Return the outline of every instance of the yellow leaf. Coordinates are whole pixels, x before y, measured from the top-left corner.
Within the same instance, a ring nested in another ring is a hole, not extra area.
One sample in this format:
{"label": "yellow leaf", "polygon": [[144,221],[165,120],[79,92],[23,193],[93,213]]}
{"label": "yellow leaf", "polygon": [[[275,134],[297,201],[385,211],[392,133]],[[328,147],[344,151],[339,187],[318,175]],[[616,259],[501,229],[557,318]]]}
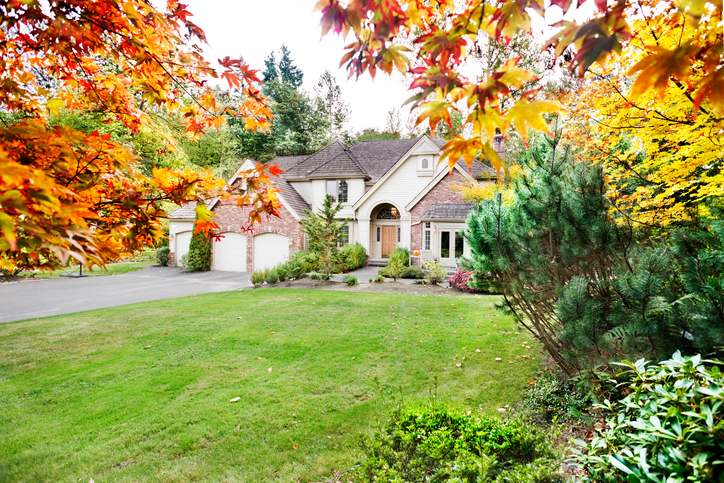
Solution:
{"label": "yellow leaf", "polygon": [[60,109],[62,108],[64,104],[62,100],[57,98],[52,98],[47,101],[46,106],[49,112],[54,115],[58,115],[60,113]]}
{"label": "yellow leaf", "polygon": [[506,131],[511,124],[514,124],[516,129],[527,145],[528,131],[531,128],[551,134],[547,124],[543,116],[544,113],[560,112],[562,109],[557,102],[536,100],[530,101],[525,97],[518,100],[512,109],[511,107],[505,120]]}

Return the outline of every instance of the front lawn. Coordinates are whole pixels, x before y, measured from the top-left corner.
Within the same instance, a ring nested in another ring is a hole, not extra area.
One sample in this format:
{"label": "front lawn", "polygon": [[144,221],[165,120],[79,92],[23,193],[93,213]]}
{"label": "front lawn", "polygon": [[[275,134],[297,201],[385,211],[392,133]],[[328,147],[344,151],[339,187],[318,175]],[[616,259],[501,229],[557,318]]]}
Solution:
{"label": "front lawn", "polygon": [[498,408],[515,400],[539,368],[540,352],[526,332],[519,333],[510,318],[493,309],[494,296],[416,296],[277,289],[267,289],[195,296],[0,325],[0,481],[165,482],[177,481],[252,482],[328,481],[332,470],[347,469],[358,457],[355,440],[377,420],[386,419],[388,412],[374,382],[375,374],[383,388],[401,392],[406,402],[427,402],[437,375],[437,397],[457,406],[496,415]]}

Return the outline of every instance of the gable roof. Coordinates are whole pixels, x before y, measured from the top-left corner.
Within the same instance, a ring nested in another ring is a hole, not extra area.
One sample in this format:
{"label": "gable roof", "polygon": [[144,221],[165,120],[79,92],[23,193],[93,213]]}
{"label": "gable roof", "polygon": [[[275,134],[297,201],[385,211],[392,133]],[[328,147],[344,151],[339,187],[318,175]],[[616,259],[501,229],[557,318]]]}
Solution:
{"label": "gable roof", "polygon": [[184,205],[169,213],[168,216],[169,219],[185,219],[196,220],[196,214],[195,209],[197,205],[196,201]]}
{"label": "gable roof", "polygon": [[369,177],[367,172],[357,159],[353,152],[344,144],[338,139],[321,150],[307,157],[290,168],[287,173],[287,177],[291,179],[298,178],[315,178],[336,177],[340,176],[349,177]]}
{"label": "gable roof", "polygon": [[[476,179],[490,179],[497,178],[497,174],[486,158],[473,162],[471,167],[469,167],[462,157],[457,162],[458,165]],[[493,147],[500,157],[504,159],[504,147],[501,135],[496,134],[493,143]],[[442,148],[447,142],[441,138],[430,138],[438,147]]]}
{"label": "gable roof", "polygon": [[[283,204],[295,215],[297,219],[302,219],[306,218],[304,210],[311,210],[311,206],[305,201],[299,193],[286,179],[287,173],[282,173],[281,177],[271,177],[272,183],[279,189]],[[281,169],[287,172],[292,169],[308,157],[306,156],[284,156],[272,159],[267,164],[271,165],[276,164]]]}
{"label": "gable roof", "polygon": [[354,145],[349,148],[369,174],[370,182],[375,183],[387,173],[395,164],[402,157],[418,142],[419,138],[415,139],[395,139],[375,141],[364,141]]}
{"label": "gable roof", "polygon": [[[428,184],[406,205],[405,210],[410,211],[418,203],[444,178],[452,173],[448,169],[443,169],[438,172]],[[458,162],[453,169],[469,180],[474,180],[469,173],[466,164],[460,165]]]}

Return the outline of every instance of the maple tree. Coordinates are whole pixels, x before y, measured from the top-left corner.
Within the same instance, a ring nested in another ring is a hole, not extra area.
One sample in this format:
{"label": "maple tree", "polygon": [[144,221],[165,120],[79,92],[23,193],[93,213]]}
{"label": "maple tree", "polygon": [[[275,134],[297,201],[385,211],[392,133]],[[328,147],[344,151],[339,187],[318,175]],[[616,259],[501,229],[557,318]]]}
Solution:
{"label": "maple tree", "polygon": [[[492,148],[491,140],[497,131],[506,134],[512,126],[526,142],[530,128],[549,133],[544,114],[563,110],[558,101],[539,98],[539,88],[520,92],[536,76],[519,66],[515,58],[499,66],[491,73],[479,79],[467,79],[460,69],[470,51],[475,50],[481,37],[488,37],[508,42],[519,28],[530,33],[532,13],[544,15],[549,8],[573,12],[587,1],[553,0],[547,8],[543,0],[509,0],[497,1],[475,0],[319,0],[314,7],[322,13],[322,36],[334,31],[345,38],[352,32],[354,39],[347,46],[341,64],[347,66],[351,76],[368,72],[372,77],[379,71],[409,73],[413,78],[410,88],[416,92],[409,101],[422,109],[417,123],[428,121],[432,132],[441,121],[450,123],[450,111],[464,110],[467,115],[465,123],[472,128],[470,137],[457,136],[446,143],[442,153],[452,167],[461,156],[469,165],[481,153],[498,168],[504,164]],[[589,20],[580,22],[563,20],[552,25],[556,30],[546,45],[558,58],[566,52],[572,53],[570,66],[582,76],[594,65],[605,65],[613,53],[620,53],[626,45],[644,46],[629,74],[637,76],[632,87],[632,100],[649,95],[665,95],[672,84],[693,100],[693,117],[708,112],[720,116],[724,110],[721,27],[722,3],[716,0],[657,1],[653,0],[619,0],[612,2],[594,0],[596,14]],[[680,43],[651,43],[645,34],[651,30],[638,27],[637,20],[655,13],[658,17],[676,17],[683,26]],[[517,99],[512,105],[503,106],[500,100],[510,97],[514,91]],[[412,62],[408,57],[410,48],[405,45],[412,37],[415,49]]]}
{"label": "maple tree", "polygon": [[[227,115],[242,119],[246,130],[268,130],[270,113],[258,88],[257,72],[241,61],[224,57],[219,73],[203,58],[200,45],[206,41],[203,31],[191,21],[187,7],[174,0],[168,0],[165,13],[143,0],[54,1],[10,0],[0,5],[0,106],[11,116],[3,116],[0,136],[0,269],[33,268],[52,269],[72,258],[87,266],[102,265],[162,237],[160,200],[180,204],[197,201],[197,231],[209,232],[216,227],[204,201],[213,196],[231,197],[233,193],[221,189],[225,183],[208,172],[156,168],[147,176],[140,169],[137,156],[124,146],[97,132],[88,134],[69,126],[52,126],[48,117],[63,112],[87,111],[104,113],[108,122],[119,122],[133,132],[154,127],[150,111],[180,113],[191,136],[219,127]],[[261,214],[277,214],[278,202],[269,184],[269,174],[279,174],[278,169],[258,166],[246,173],[248,191],[236,194],[237,203],[252,205],[249,226],[261,219]],[[237,106],[229,106],[219,103],[207,83],[216,77],[244,94]]]}

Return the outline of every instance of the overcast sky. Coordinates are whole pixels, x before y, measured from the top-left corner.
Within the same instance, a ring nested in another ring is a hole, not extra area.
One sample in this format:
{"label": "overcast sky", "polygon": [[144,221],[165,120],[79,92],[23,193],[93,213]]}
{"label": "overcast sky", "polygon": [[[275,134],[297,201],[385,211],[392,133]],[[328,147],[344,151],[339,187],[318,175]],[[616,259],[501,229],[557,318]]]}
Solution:
{"label": "overcast sky", "polygon": [[[316,0],[184,0],[193,16],[192,20],[204,30],[210,45],[207,49],[207,59],[211,61],[228,56],[233,58],[243,56],[253,68],[263,70],[263,62],[272,50],[277,51],[282,44],[287,45],[297,66],[304,71],[304,89],[311,92],[323,72],[328,69],[337,79],[345,99],[350,104],[352,116],[349,128],[356,132],[369,127],[380,129],[385,127],[387,113],[393,108],[399,109],[409,96],[404,79],[399,74],[391,79],[384,73],[379,73],[373,81],[367,73],[358,80],[348,79],[346,69],[337,67],[343,54],[344,41],[331,33],[322,39],[319,26],[320,12],[312,12]],[[548,8],[547,21],[551,23],[560,19],[561,13]],[[550,30],[545,27],[545,21],[534,19],[533,30]],[[409,114],[409,106],[401,110],[404,124]],[[591,10],[591,2],[587,2],[582,10]]]}
{"label": "overcast sky", "polygon": [[398,79],[391,79],[385,74],[379,74],[373,82],[368,75],[355,79],[347,80],[347,73],[344,68],[338,68],[342,56],[344,43],[340,38],[330,34],[320,41],[321,33],[319,26],[320,14],[312,11],[315,0],[185,0],[189,11],[195,16],[191,19],[205,31],[210,45],[206,50],[209,61],[227,56],[234,57],[242,56],[253,68],[263,70],[263,62],[272,50],[277,51],[282,44],[287,45],[297,66],[304,71],[304,89],[311,92],[323,72],[328,69],[337,79],[346,101],[350,104],[352,115],[350,126],[355,132],[368,127],[384,128],[388,111],[394,107],[399,109],[408,97],[407,89],[400,75]]}

